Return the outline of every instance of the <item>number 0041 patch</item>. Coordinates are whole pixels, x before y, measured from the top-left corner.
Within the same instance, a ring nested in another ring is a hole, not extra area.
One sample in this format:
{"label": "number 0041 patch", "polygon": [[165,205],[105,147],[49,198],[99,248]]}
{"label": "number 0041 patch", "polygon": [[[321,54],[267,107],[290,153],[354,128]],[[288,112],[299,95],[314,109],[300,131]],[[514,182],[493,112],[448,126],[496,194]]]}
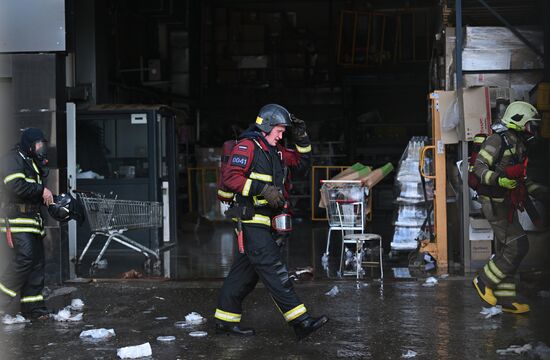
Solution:
{"label": "number 0041 patch", "polygon": [[231,165],[238,166],[244,168],[246,167],[248,161],[248,157],[240,155],[233,155],[232,159],[231,160]]}

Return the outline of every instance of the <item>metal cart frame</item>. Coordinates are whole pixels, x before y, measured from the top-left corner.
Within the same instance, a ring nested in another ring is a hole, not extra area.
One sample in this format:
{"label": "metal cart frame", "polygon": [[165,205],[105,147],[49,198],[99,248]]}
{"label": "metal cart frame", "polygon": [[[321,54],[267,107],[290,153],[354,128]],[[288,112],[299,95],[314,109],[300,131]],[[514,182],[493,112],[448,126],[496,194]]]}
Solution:
{"label": "metal cart frame", "polygon": [[99,254],[91,264],[90,274],[94,273],[111,242],[114,241],[146,256],[145,267],[146,273],[151,273],[155,275],[160,275],[160,259],[159,252],[148,248],[122,234],[129,230],[153,228],[160,228],[163,224],[163,208],[160,202],[121,200],[110,198],[103,194],[89,192],[75,191],[85,210],[88,223],[92,233],[83,251],[75,265],[81,264],[84,257],[96,237],[103,236],[106,240]]}

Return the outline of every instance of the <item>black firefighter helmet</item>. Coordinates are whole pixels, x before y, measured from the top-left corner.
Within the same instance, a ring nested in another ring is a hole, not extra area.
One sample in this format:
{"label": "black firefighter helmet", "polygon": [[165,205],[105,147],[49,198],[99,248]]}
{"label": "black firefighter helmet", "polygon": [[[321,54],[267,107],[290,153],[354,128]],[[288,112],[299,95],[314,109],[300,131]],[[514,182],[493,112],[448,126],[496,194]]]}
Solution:
{"label": "black firefighter helmet", "polygon": [[48,206],[48,211],[50,215],[56,220],[62,222],[66,222],[70,220],[76,220],[79,225],[85,220],[84,212],[81,203],[69,194],[64,193],[59,195],[54,196],[54,203]]}
{"label": "black firefighter helmet", "polygon": [[292,126],[292,116],[287,109],[280,105],[276,104],[267,104],[261,108],[257,117],[255,124],[257,128],[266,133],[269,134],[274,127],[278,125],[288,126]]}

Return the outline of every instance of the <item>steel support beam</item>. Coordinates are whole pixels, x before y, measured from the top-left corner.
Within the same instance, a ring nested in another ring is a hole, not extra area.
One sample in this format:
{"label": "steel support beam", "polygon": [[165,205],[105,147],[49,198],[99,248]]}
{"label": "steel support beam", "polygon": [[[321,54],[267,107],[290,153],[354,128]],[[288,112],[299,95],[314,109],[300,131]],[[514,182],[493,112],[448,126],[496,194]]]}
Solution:
{"label": "steel support beam", "polygon": [[[545,55],[526,38],[511,24],[488,4],[487,4],[485,0],[476,0],[481,4],[494,16],[501,22],[528,47],[536,54],[542,58]],[[458,29],[458,24],[457,27]]]}
{"label": "steel support beam", "polygon": [[[462,239],[462,257],[464,264],[464,274],[471,272],[471,258],[469,234],[469,208],[470,192],[468,182],[468,142],[463,138],[460,142],[458,158],[462,160],[461,179],[461,190],[459,198],[460,230],[460,239]],[[455,61],[456,89],[460,119],[459,126],[460,134],[465,134],[465,129],[463,97],[463,82],[462,59],[463,34],[462,29],[462,0],[456,0],[455,5],[456,36],[455,51]]]}

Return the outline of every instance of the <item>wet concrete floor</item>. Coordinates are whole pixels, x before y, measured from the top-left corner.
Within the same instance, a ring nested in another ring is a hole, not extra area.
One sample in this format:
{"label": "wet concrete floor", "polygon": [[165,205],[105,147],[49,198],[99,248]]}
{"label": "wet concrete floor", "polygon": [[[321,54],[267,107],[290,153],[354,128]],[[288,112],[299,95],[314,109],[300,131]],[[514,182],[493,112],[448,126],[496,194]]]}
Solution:
{"label": "wet concrete floor", "polygon": [[[249,295],[244,304],[243,325],[256,327],[257,335],[251,339],[215,334],[213,316],[222,279],[229,270],[235,248],[231,227],[224,223],[215,226],[204,226],[196,232],[183,234],[178,245],[169,254],[172,280],[120,280],[120,273],[132,269],[139,270],[144,258],[131,252],[107,251],[108,268],[97,271],[94,282],[86,284],[67,284],[49,287],[56,295],[62,290],[72,290],[69,294],[53,296],[47,301],[49,308],[58,309],[70,304],[71,298],[81,298],[85,303],[83,321],[71,323],[49,321],[18,325],[0,325],[0,359],[117,359],[116,348],[150,342],[153,354],[150,359],[315,359],[349,358],[354,359],[399,359],[410,350],[416,353],[415,359],[498,359],[496,351],[514,345],[544,343],[550,346],[550,299],[537,295],[540,290],[550,290],[550,284],[536,276],[521,285],[533,310],[529,315],[502,314],[486,320],[480,313],[483,305],[471,285],[471,277],[452,276],[440,279],[435,287],[422,287],[425,274],[420,273],[418,278],[396,279],[392,267],[404,265],[385,256],[385,280],[380,282],[378,270],[370,271],[359,283],[352,277],[338,278],[337,273],[340,244],[337,235],[332,239],[330,267],[326,271],[320,261],[326,245],[327,225],[299,225],[282,254],[290,268],[315,266],[315,277],[310,281],[299,281],[295,288],[312,315],[327,314],[331,319],[326,326],[302,342],[298,342],[261,284]],[[103,341],[85,341],[78,338],[81,331],[101,327],[115,330],[116,337]],[[174,327],[175,322],[184,320],[186,315],[194,311],[207,318],[206,324],[184,329]],[[160,343],[157,336],[176,336],[173,343]],[[207,337],[191,337],[189,333],[195,330],[208,331]],[[324,294],[337,285],[341,293],[332,298]]]}
{"label": "wet concrete floor", "polygon": [[[533,294],[529,298],[533,311],[527,315],[501,314],[486,320],[480,313],[482,306],[468,279],[460,277],[441,278],[435,287],[424,287],[421,280],[387,280],[382,282],[368,278],[358,284],[355,280],[316,280],[296,284],[297,291],[312,314],[326,314],[331,318],[326,326],[305,340],[298,342],[261,285],[244,302],[243,324],[255,327],[258,335],[248,338],[213,334],[213,317],[220,281],[184,282],[154,282],[138,280],[101,281],[77,285],[71,294],[54,297],[47,302],[51,307],[59,307],[69,304],[71,298],[81,298],[85,304],[83,321],[74,323],[44,322],[38,321],[21,325],[0,325],[2,359],[116,359],[116,348],[150,342],[152,349],[152,359],[322,359],[340,358],[373,359],[399,359],[409,350],[415,351],[417,359],[497,359],[496,350],[515,345],[543,342],[550,345],[550,299]],[[80,331],[92,328],[114,328],[116,337],[103,341],[84,341],[79,338]],[[207,324],[185,329],[176,328],[173,323],[183,320],[193,310],[208,318]],[[177,339],[172,343],[164,344],[157,341],[157,336],[173,335]],[[333,298],[324,294],[337,284],[341,292]],[[208,336],[196,338],[189,335],[192,330],[208,331]],[[505,358],[530,358],[517,356]]]}

